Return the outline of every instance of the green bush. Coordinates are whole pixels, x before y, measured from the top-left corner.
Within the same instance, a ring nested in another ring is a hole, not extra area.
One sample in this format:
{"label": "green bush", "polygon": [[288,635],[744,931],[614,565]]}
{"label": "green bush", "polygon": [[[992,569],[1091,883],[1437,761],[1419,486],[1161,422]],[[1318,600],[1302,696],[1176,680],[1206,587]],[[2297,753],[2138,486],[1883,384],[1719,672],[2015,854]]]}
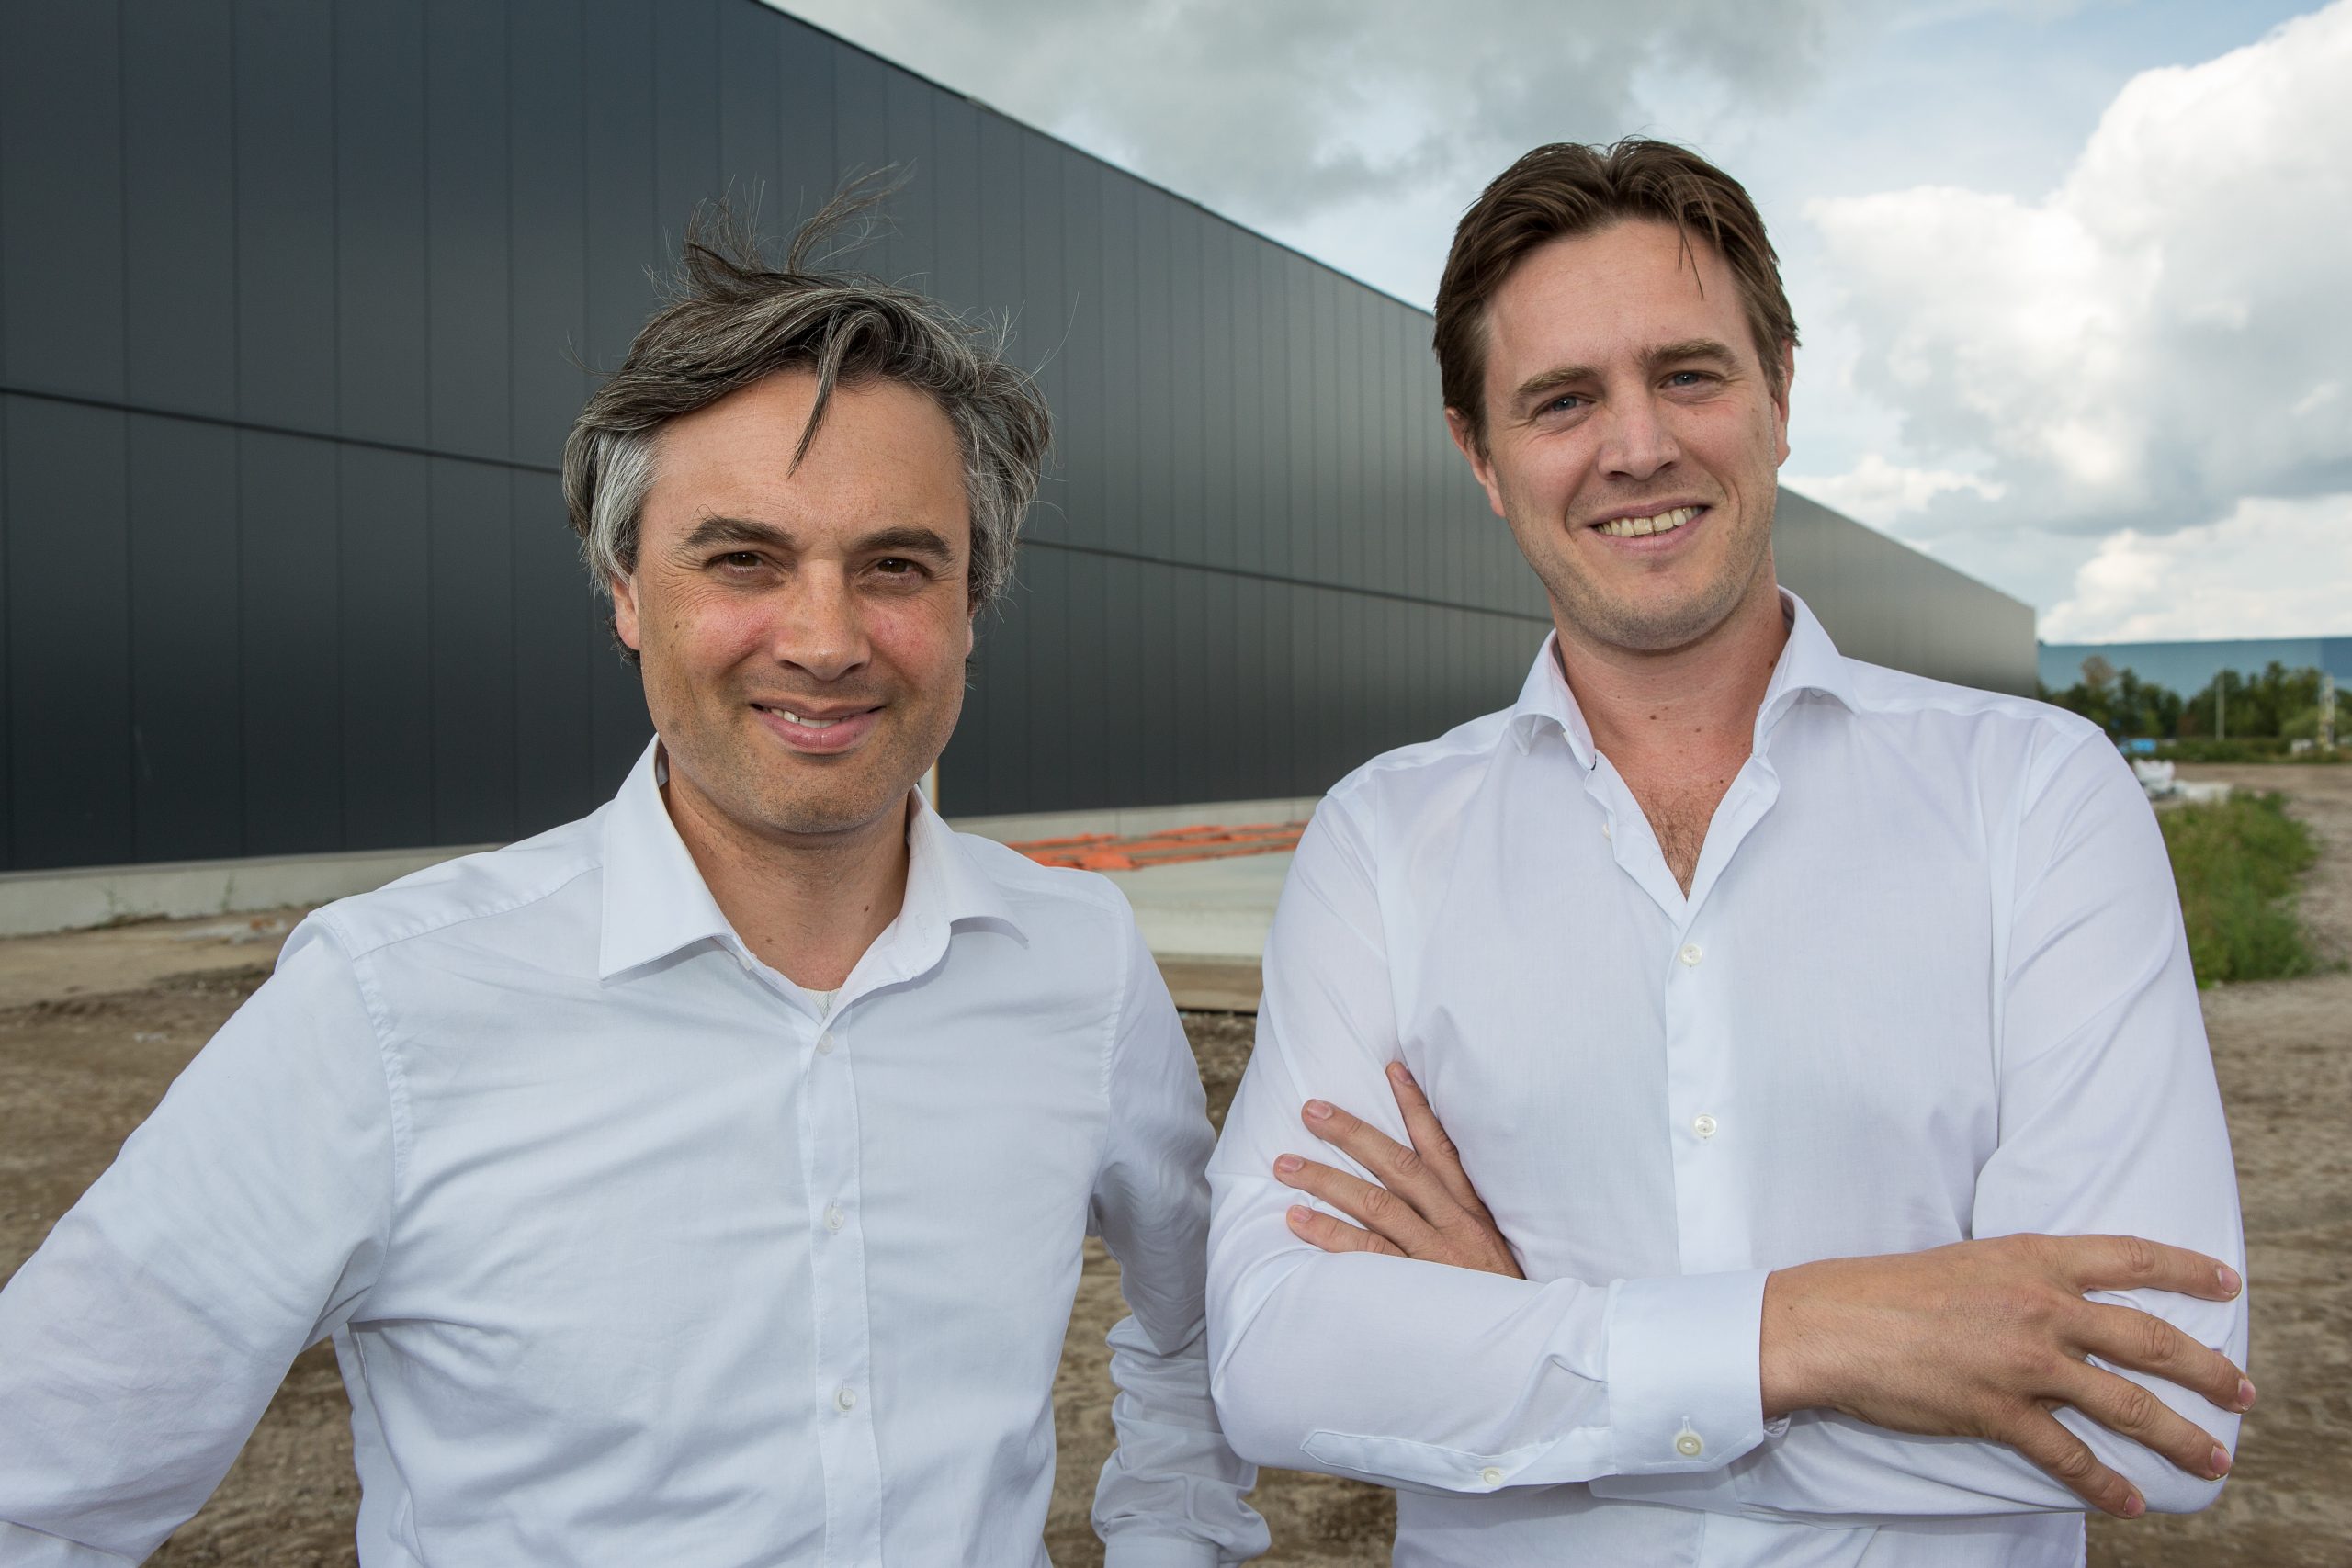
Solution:
{"label": "green bush", "polygon": [[2173,864],[2198,985],[2284,977],[2311,973],[2318,965],[2290,900],[2298,877],[2315,863],[2319,850],[2308,828],[2285,815],[2280,794],[2239,795],[2217,803],[2187,805],[2159,812],[2159,820]]}

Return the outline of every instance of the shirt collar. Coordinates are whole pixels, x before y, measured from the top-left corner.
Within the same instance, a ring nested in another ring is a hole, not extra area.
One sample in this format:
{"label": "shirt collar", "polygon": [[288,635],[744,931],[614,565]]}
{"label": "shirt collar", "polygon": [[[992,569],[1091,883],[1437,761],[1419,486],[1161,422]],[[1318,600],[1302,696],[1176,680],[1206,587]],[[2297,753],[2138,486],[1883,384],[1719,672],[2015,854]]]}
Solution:
{"label": "shirt collar", "polygon": [[[602,910],[598,968],[601,980],[658,960],[699,942],[712,939],[740,948],[740,940],[715,900],[670,816],[661,792],[667,770],[658,739],[650,743],[605,814]],[[922,949],[922,966],[936,961],[955,923],[967,919],[992,919],[1020,929],[1009,901],[950,827],[917,790],[909,828],[910,864],[906,892],[893,931]]]}
{"label": "shirt collar", "polygon": [[[1819,694],[1833,698],[1850,710],[1858,706],[1849,667],[1811,610],[1798,596],[1782,587],[1779,592],[1790,631],[1758,710],[1755,734],[1758,750],[1774,724],[1805,694]],[[1562,671],[1557,654],[1557,630],[1546,637],[1511,711],[1508,728],[1523,752],[1543,729],[1553,727],[1561,733],[1580,765],[1590,771],[1598,757],[1588,725]]]}

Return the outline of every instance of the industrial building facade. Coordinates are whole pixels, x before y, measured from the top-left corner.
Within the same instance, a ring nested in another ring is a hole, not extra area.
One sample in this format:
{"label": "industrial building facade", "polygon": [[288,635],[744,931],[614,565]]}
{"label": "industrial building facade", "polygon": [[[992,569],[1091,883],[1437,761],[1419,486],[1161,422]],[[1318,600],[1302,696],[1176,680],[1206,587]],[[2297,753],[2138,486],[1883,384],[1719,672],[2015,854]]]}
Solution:
{"label": "industrial building facade", "polygon": [[[1058,418],[1057,461],[1029,525],[1013,594],[984,621],[966,716],[941,769],[946,811],[993,814],[1316,794],[1363,757],[1509,702],[1547,625],[1542,595],[1444,437],[1425,313],[752,0],[127,0],[0,8],[0,871],[214,859],[507,840],[588,810],[609,794],[650,733],[635,675],[615,658],[564,521],[555,464],[595,367],[617,364],[695,205],[724,197],[780,235],[853,173],[897,164],[912,177],[863,267],[1014,322],[1013,355],[1035,371]],[[1783,571],[1850,653],[1978,685],[2032,690],[2031,609],[1785,491],[1777,543]]]}

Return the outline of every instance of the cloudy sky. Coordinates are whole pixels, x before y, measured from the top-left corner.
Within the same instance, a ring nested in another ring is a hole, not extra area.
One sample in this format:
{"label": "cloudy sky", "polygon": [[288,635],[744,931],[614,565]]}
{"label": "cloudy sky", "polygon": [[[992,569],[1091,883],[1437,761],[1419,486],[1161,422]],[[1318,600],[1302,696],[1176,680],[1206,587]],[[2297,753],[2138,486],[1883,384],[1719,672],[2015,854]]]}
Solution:
{"label": "cloudy sky", "polygon": [[786,8],[1206,204],[1416,304],[1428,305],[1454,219],[1485,181],[1527,145],[1645,132],[1697,146],[1747,183],[1777,239],[1802,334],[1788,478],[1794,486],[2037,605],[2046,641],[2352,633],[2352,0],[781,0]]}

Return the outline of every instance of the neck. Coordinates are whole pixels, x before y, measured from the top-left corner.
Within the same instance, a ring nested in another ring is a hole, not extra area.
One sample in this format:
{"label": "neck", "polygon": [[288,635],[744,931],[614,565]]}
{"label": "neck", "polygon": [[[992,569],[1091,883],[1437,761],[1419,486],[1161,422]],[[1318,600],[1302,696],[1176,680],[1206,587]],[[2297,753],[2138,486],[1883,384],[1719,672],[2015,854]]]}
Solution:
{"label": "neck", "polygon": [[831,991],[842,986],[865,951],[897,916],[903,902],[910,861],[907,835],[910,800],[860,827],[835,833],[787,837],[759,833],[728,817],[674,770],[662,793],[670,816],[722,913],[752,953],[807,990]]}
{"label": "neck", "polygon": [[1626,763],[1673,765],[1677,760],[1716,756],[1736,749],[1743,758],[1752,739],[1754,722],[1789,632],[1774,579],[1768,569],[1725,620],[1695,642],[1666,651],[1635,650],[1598,643],[1555,614],[1562,670],[1597,746],[1624,771]]}

